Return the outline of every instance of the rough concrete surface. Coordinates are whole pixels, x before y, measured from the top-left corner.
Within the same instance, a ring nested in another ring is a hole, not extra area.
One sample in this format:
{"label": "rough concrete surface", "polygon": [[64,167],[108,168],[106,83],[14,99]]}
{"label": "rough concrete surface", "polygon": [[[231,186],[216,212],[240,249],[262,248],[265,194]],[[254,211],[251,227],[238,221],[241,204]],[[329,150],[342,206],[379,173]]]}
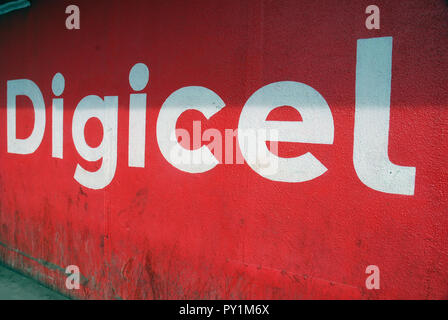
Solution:
{"label": "rough concrete surface", "polygon": [[[32,275],[46,286],[81,300],[136,300],[219,299],[228,300],[357,299],[448,299],[448,8],[443,0],[345,1],[323,0],[198,0],[194,1],[88,0],[38,0],[29,7],[0,16],[0,260],[17,271]],[[368,29],[366,8],[374,2],[381,11],[380,29]],[[68,291],[65,285],[68,266],[77,266],[81,289]],[[72,19],[65,11],[74,2],[80,9],[80,29],[66,28]],[[277,143],[258,143],[273,128],[278,131]]]}
{"label": "rough concrete surface", "polygon": [[52,290],[43,286],[39,283],[33,280],[11,270],[1,265],[0,266],[0,300],[65,300],[67,298]]}

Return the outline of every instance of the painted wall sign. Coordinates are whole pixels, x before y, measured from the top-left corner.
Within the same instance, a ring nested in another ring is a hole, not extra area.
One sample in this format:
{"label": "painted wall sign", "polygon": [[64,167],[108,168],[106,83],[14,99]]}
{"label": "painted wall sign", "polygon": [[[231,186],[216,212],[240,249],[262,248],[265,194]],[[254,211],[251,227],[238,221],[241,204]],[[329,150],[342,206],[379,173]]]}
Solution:
{"label": "painted wall sign", "polygon": [[[310,153],[289,159],[280,157],[270,152],[260,152],[256,146],[265,144],[266,140],[273,141],[271,136],[254,135],[255,139],[244,142],[245,131],[257,132],[268,127],[282,137],[281,142],[333,144],[334,126],[331,111],[324,98],[314,89],[304,83],[289,81],[281,81],[266,85],[251,96],[242,109],[237,136],[241,152],[254,171],[271,180],[285,182],[301,182],[315,179],[328,169]],[[388,157],[392,37],[358,40],[356,106],[353,162],[358,176],[367,186],[383,192],[414,195],[415,168],[398,166],[391,163]],[[87,188],[102,189],[112,182],[117,166],[117,152],[118,96],[101,97],[90,95],[81,100],[75,109],[72,121],[72,137],[77,151],[87,161],[103,160],[101,167],[95,172],[87,171],[77,164],[74,179]],[[180,170],[192,173],[202,173],[213,169],[220,161],[204,147],[192,152],[178,144],[175,124],[184,111],[197,110],[208,119],[226,105],[216,93],[205,87],[191,86],[178,89],[167,98],[162,106],[157,123],[157,139],[159,147],[167,161]],[[7,144],[9,153],[22,154],[33,154],[43,140],[46,122],[46,110],[42,92],[32,80],[21,79],[7,81]],[[145,167],[146,102],[147,94],[134,94],[130,95],[129,116],[129,153],[128,163],[130,167]],[[52,120],[52,155],[57,158],[63,158],[63,99],[59,97],[64,90],[65,80],[58,72],[53,78],[52,87],[53,93],[60,98],[53,99]],[[23,94],[31,100],[34,111],[34,122],[32,133],[25,139],[16,138],[16,98]],[[265,122],[270,112],[281,106],[293,106],[301,115],[303,120],[299,122]],[[85,140],[85,125],[93,116],[101,121],[104,135],[99,146],[92,149]],[[149,70],[145,64],[140,63],[133,66],[129,75],[130,86],[138,92],[145,88],[149,78]],[[260,171],[257,163],[265,163],[274,168],[267,176]],[[187,153],[188,162],[182,163],[172,154]],[[194,153],[198,151],[205,154],[194,163]],[[252,161],[251,148],[256,150]]]}
{"label": "painted wall sign", "polygon": [[[381,10],[381,28],[365,28],[367,1],[338,5],[330,1],[233,1],[163,2],[77,1],[83,27],[72,30],[65,27],[67,1],[54,2],[34,1],[30,8],[5,15],[0,21],[0,172],[0,259],[70,295],[89,298],[447,298],[448,278],[447,152],[448,96],[446,87],[448,66],[443,54],[448,48],[448,9],[443,1],[375,3]],[[65,267],[79,267],[81,286],[67,292]]]}

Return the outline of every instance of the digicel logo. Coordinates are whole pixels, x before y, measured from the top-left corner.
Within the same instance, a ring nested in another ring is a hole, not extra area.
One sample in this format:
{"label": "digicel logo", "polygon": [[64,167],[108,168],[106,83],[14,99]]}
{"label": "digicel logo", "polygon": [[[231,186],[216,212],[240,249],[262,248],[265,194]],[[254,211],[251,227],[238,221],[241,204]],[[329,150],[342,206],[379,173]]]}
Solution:
{"label": "digicel logo", "polygon": [[[255,91],[245,104],[240,115],[237,133],[238,141],[242,156],[254,171],[269,180],[294,183],[312,180],[323,174],[328,169],[309,152],[295,158],[282,158],[267,149],[266,141],[324,144],[332,144],[334,135],[333,117],[329,106],[319,92],[304,83],[289,81],[282,81],[269,84]],[[353,161],[355,170],[361,182],[377,191],[395,194],[414,195],[416,168],[396,165],[390,162],[388,154],[392,54],[392,36],[367,39],[359,39],[357,45],[355,125],[354,132]],[[102,189],[111,182],[115,174],[117,163],[118,96],[101,97],[90,95],[81,99],[74,112],[72,123],[72,136],[77,151],[86,161],[102,161],[101,167],[95,172],[88,171],[78,164],[73,178],[87,188]],[[157,141],[164,158],[177,169],[195,174],[213,169],[219,162],[206,146],[193,150],[184,149],[179,142],[176,127],[177,120],[184,111],[193,109],[199,111],[208,119],[226,106],[215,92],[204,87],[191,86],[179,89],[171,94],[162,105],[157,122]],[[38,148],[43,138],[46,123],[45,106],[41,91],[33,81],[25,79],[7,81],[7,149],[9,153],[22,154],[31,154]],[[149,79],[149,71],[146,65],[139,63],[130,70],[129,83],[135,93],[130,94],[129,111],[129,150],[128,166],[133,167],[144,167],[145,158],[146,106],[147,97],[146,93],[137,93],[145,88]],[[27,96],[32,102],[35,114],[33,131],[29,137],[22,139],[16,138],[16,98],[20,95]],[[63,98],[54,98],[52,105],[52,157],[63,158]],[[101,121],[103,129],[103,140],[99,146],[92,148],[85,142],[84,129],[87,121],[94,117]],[[281,121],[266,121],[269,112],[281,106],[291,106],[299,112],[303,121],[299,122]],[[53,77],[52,90],[56,97],[61,97],[65,87],[64,77],[58,73]]]}

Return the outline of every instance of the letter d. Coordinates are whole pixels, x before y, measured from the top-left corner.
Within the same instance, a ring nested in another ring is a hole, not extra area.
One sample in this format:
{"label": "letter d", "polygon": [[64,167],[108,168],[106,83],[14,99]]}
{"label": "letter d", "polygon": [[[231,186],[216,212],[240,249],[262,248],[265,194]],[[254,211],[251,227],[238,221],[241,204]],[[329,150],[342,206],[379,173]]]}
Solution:
{"label": "letter d", "polygon": [[[39,146],[42,141],[44,133],[46,121],[45,114],[45,106],[42,94],[38,86],[33,81],[26,79],[21,79],[19,80],[15,80],[7,81],[7,147],[8,153],[23,154],[32,154]],[[33,131],[29,137],[24,139],[20,139],[16,138],[16,97],[20,95],[27,96],[32,102],[35,114]]]}

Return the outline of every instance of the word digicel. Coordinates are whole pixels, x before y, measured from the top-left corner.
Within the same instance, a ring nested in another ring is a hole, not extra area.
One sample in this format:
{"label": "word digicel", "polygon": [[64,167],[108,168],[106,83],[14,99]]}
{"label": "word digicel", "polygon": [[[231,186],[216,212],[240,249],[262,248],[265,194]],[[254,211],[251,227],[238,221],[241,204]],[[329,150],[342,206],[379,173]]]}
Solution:
{"label": "word digicel", "polygon": [[[241,112],[238,128],[238,141],[241,152],[250,167],[256,172],[269,180],[294,183],[312,180],[323,174],[328,169],[309,152],[295,158],[282,158],[270,152],[254,153],[251,144],[245,143],[239,134],[247,130],[274,130],[277,134],[276,138],[258,137],[255,142],[259,148],[266,148],[265,140],[302,143],[333,144],[334,128],[332,113],[325,99],[313,88],[300,82],[282,81],[269,84],[259,89],[248,99]],[[413,196],[416,171],[414,167],[399,166],[391,163],[388,156],[392,53],[392,36],[367,39],[358,39],[357,46],[355,126],[354,131],[353,162],[358,177],[366,186],[381,192]],[[101,97],[90,95],[83,98],[76,107],[72,121],[72,135],[77,152],[88,161],[102,160],[102,166],[95,172],[87,171],[78,164],[74,173],[74,179],[84,186],[93,189],[102,189],[111,182],[115,174],[117,163],[118,96]],[[214,168],[219,163],[206,146],[193,150],[184,149],[175,138],[176,121],[185,110],[193,109],[202,113],[208,119],[226,105],[216,93],[204,87],[191,86],[182,88],[172,93],[162,105],[157,122],[157,140],[161,151],[166,160],[180,170],[193,173],[205,172]],[[9,153],[22,154],[31,154],[38,148],[43,138],[46,122],[43,96],[38,86],[31,79],[7,80],[7,149]],[[131,93],[129,107],[129,151],[128,164],[132,167],[144,167],[145,158],[146,104],[147,97],[146,93]],[[23,140],[16,137],[16,98],[19,94],[26,96],[32,101],[35,115],[33,132]],[[63,158],[63,98],[54,98],[52,105],[52,157]],[[87,121],[93,117],[98,118],[103,125],[103,140],[99,146],[92,148],[85,142],[84,129]],[[303,122],[277,121],[266,121],[267,116],[274,109],[284,105],[294,107],[301,115]],[[129,83],[135,92],[142,91],[148,83],[149,71],[145,64],[139,63],[130,70]],[[202,161],[194,163],[179,163],[172,160],[172,150],[190,154],[202,153]],[[53,77],[52,90],[56,97],[62,96],[65,86],[64,77],[59,73]],[[268,163],[275,162],[277,170],[268,174],[259,167],[260,162]]]}

